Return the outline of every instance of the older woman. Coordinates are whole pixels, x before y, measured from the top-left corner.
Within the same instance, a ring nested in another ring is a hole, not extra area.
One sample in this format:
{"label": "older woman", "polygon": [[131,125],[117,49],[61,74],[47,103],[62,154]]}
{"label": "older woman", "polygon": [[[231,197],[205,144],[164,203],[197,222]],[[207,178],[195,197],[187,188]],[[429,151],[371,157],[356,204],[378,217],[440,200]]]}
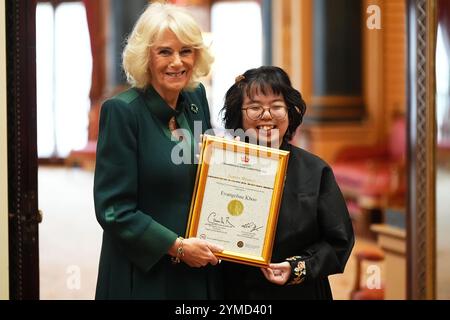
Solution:
{"label": "older woman", "polygon": [[[96,299],[204,299],[221,298],[222,289],[217,267],[218,260],[214,254],[223,249],[200,239],[184,239],[180,236],[185,233],[196,170],[193,160],[193,151],[183,156],[182,151],[193,150],[195,144],[193,134],[195,121],[204,130],[210,128],[209,112],[204,87],[198,83],[198,77],[208,74],[213,59],[203,42],[201,31],[192,17],[179,7],[155,3],[148,6],[135,25],[123,53],[123,67],[132,88],[106,101],[101,110],[94,188],[95,209],[97,218],[104,231],[99,268]],[[188,148],[176,148],[181,144],[186,144]]]}
{"label": "older woman", "polygon": [[236,82],[225,95],[224,117],[225,127],[237,132],[241,129],[245,130],[245,138],[256,143],[290,151],[288,166],[276,233],[271,264],[269,268],[263,269],[231,263],[224,263],[227,298],[256,299],[331,299],[332,295],[327,277],[332,274],[343,272],[354,243],[354,234],[345,202],[334,178],[331,168],[321,158],[288,143],[301,123],[306,107],[300,93],[292,87],[289,77],[282,69],[275,67],[261,67],[246,71],[243,75],[236,78]]}

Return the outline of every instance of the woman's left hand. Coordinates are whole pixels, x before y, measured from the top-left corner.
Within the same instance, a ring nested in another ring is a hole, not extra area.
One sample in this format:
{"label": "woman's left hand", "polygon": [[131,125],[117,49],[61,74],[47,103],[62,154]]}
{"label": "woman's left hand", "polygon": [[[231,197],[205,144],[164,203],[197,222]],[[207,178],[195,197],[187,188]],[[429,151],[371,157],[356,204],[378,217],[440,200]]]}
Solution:
{"label": "woman's left hand", "polygon": [[275,284],[280,285],[284,285],[288,280],[290,276],[291,272],[291,267],[289,263],[287,262],[282,262],[280,263],[274,263],[270,264],[268,268],[261,268],[262,273],[263,273],[267,280]]}

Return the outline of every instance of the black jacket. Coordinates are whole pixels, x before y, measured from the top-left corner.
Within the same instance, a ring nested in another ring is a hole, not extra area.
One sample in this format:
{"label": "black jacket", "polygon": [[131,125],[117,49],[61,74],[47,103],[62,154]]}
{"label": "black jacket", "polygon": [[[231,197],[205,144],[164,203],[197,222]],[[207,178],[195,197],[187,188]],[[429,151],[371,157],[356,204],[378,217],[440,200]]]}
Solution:
{"label": "black jacket", "polygon": [[354,244],[354,234],[349,214],[342,194],[336,182],[331,167],[320,158],[304,150],[285,143],[281,148],[291,152],[289,160],[284,191],[278,221],[272,257],[272,263],[281,262],[292,256],[304,256],[306,267],[306,276],[305,281],[299,284],[281,286],[270,283],[264,276],[259,268],[228,262],[222,263],[225,270],[226,297],[230,299],[333,299],[327,276],[343,272]]}

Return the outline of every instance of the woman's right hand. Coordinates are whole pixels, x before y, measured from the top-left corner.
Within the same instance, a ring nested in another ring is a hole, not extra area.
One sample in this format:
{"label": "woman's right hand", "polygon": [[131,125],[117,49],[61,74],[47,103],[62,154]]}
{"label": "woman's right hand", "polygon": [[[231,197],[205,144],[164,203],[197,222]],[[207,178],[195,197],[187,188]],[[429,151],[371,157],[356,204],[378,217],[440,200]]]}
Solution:
{"label": "woman's right hand", "polygon": [[[215,265],[220,261],[213,253],[219,253],[223,251],[223,247],[198,238],[189,238],[183,240],[183,247],[184,255],[179,259],[191,267],[201,267],[206,266],[209,262],[211,265]],[[177,246],[178,244],[177,240],[174,245]]]}

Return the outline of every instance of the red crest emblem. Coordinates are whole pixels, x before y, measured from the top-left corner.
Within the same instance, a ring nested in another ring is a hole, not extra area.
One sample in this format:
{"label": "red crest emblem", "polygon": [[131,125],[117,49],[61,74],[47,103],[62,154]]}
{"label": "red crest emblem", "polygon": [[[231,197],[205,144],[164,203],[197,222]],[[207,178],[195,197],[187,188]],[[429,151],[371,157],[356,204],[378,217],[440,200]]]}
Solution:
{"label": "red crest emblem", "polygon": [[244,163],[248,163],[250,160],[249,156],[247,155],[241,157],[241,161]]}

